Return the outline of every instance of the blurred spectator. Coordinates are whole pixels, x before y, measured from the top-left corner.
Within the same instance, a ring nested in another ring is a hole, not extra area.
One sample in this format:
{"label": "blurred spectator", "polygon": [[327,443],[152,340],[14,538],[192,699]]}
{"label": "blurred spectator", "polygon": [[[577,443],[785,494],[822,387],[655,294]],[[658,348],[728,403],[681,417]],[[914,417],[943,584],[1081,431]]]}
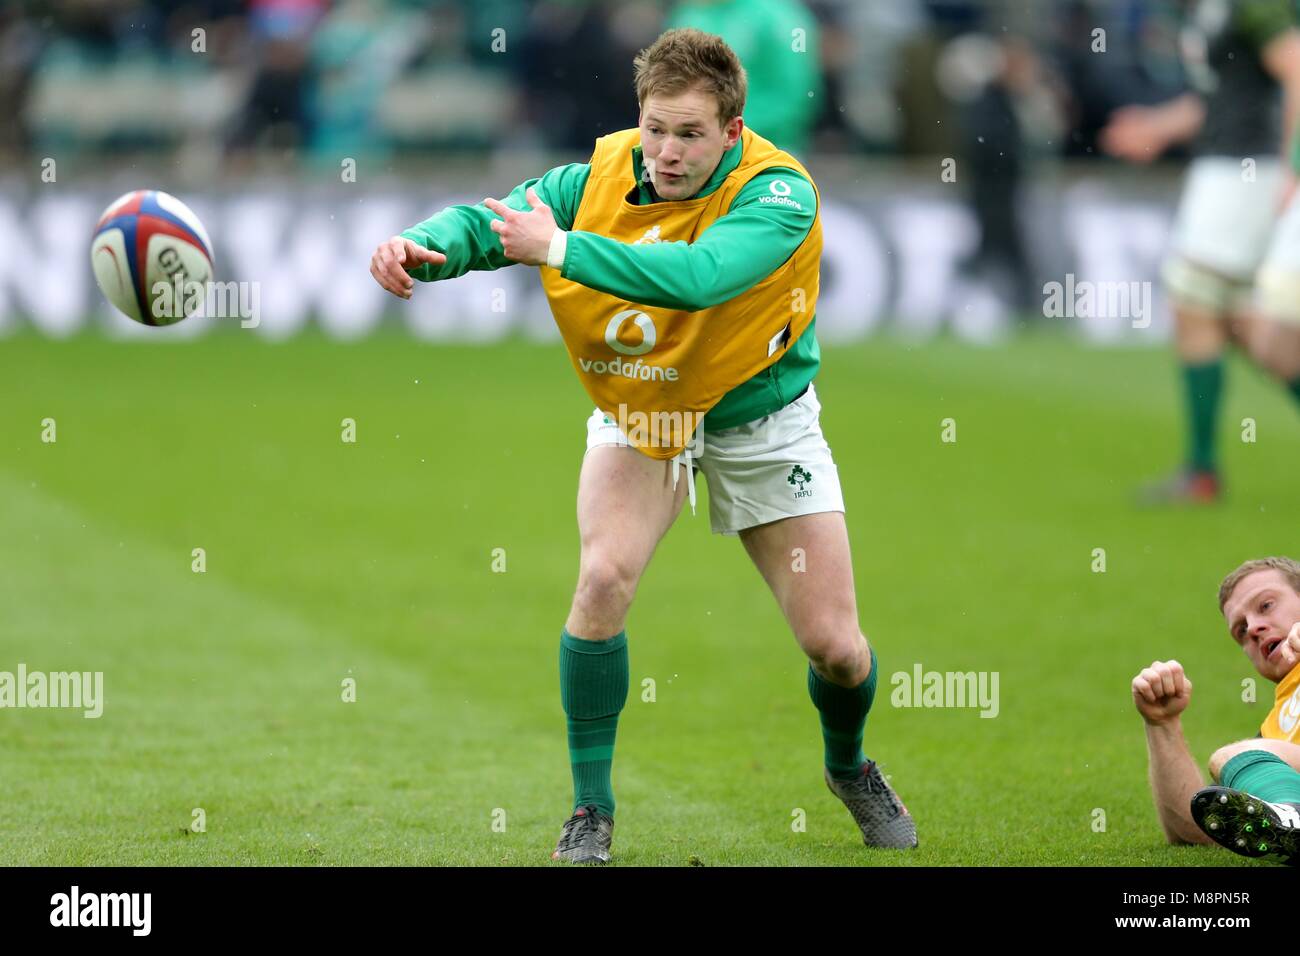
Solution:
{"label": "blurred spectator", "polygon": [[[746,123],[781,146],[805,153],[815,132],[819,150],[959,156],[981,190],[972,195],[988,238],[979,260],[1016,263],[1024,254],[1004,208],[1016,190],[1025,151],[1091,157],[1097,129],[1123,104],[1161,101],[1181,87],[1173,22],[1180,0],[491,0],[13,0],[0,6],[0,90],[12,119],[0,134],[0,152],[170,150],[185,169],[211,175],[226,157],[257,160],[266,155],[325,159],[395,151],[506,150],[539,145],[585,158],[594,137],[636,121],[631,59],[666,27],[688,25],[720,34],[736,49],[750,74]],[[1105,30],[1105,53],[1095,50],[1096,30]]]}
{"label": "blurred spectator", "polygon": [[0,8],[0,100],[7,104],[8,121],[0,125],[0,156],[11,156],[17,162],[18,154],[31,148],[31,135],[25,111],[17,107],[27,100],[34,70],[47,40],[42,30],[31,20],[21,15],[18,5],[11,5]]}
{"label": "blurred spectator", "polygon": [[461,11],[453,4],[439,4],[424,12],[414,8],[385,10],[366,0],[345,0],[329,13],[310,41],[309,52],[312,80],[309,96],[310,146],[314,158],[335,165],[341,156],[380,158],[385,154],[386,138],[378,123],[383,96],[416,55],[431,33],[431,24],[437,23],[436,33],[456,37],[459,45]]}
{"label": "blurred spectator", "polygon": [[954,133],[959,172],[957,178],[980,227],[977,247],[961,266],[966,274],[1000,291],[1003,301],[1019,314],[1035,314],[1039,295],[1035,267],[1027,253],[1020,216],[1027,152],[1027,133],[1042,141],[1059,140],[1063,97],[1048,62],[1040,52],[1044,44],[1041,21],[1020,4],[942,1],[929,6],[938,26],[960,30],[943,46],[935,66],[939,87],[955,108]]}
{"label": "blurred spectator", "polygon": [[544,0],[533,7],[519,57],[511,59],[524,103],[524,113],[548,146],[588,155],[594,138],[636,125],[637,112],[632,63],[636,53],[652,43],[660,31],[661,14],[657,4],[643,0]]}
{"label": "blurred spectator", "polygon": [[1177,21],[1172,0],[1069,0],[1054,37],[1059,69],[1070,92],[1071,134],[1065,145],[1066,156],[1091,155],[1096,153],[1097,136],[1114,110],[1124,105],[1159,103],[1175,97],[1183,88],[1183,78],[1177,52]]}
{"label": "blurred spectator", "polygon": [[694,27],[723,37],[744,64],[748,78],[748,94],[744,114],[746,124],[779,147],[800,155],[806,151],[809,135],[823,103],[819,25],[811,10],[799,0],[687,0],[678,4],[669,15],[666,27]]}
{"label": "blurred spectator", "polygon": [[228,144],[236,150],[255,144],[276,147],[295,147],[301,143],[307,118],[304,106],[308,50],[310,37],[328,7],[328,0],[249,0],[249,28],[255,65],[247,98]]}
{"label": "blurred spectator", "polygon": [[825,106],[818,123],[818,147],[842,152],[854,147],[890,151],[897,150],[903,138],[904,118],[899,91],[908,49],[928,26],[919,0],[894,0],[886,4],[861,3],[856,0],[813,0],[811,7],[822,25],[822,65],[826,89]]}

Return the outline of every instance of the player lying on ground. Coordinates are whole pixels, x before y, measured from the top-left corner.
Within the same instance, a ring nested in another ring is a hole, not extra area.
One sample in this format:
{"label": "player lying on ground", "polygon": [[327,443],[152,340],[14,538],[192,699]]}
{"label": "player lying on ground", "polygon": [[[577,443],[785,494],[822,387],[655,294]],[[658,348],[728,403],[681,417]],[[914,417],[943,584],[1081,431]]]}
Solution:
{"label": "player lying on ground", "polygon": [[1190,701],[1192,683],[1176,660],[1154,662],[1132,680],[1133,701],[1146,723],[1151,786],[1159,819],[1169,843],[1216,843],[1245,856],[1271,856],[1292,863],[1300,862],[1300,726],[1300,604],[1300,564],[1288,558],[1268,558],[1246,562],[1223,581],[1218,599],[1230,632],[1260,675],[1277,684],[1274,706],[1260,728],[1260,736],[1231,743],[1215,751],[1209,762],[1210,777],[1221,786],[1206,787],[1181,731],[1180,716]]}
{"label": "player lying on ground", "polygon": [[1100,137],[1103,149],[1126,160],[1149,162],[1177,143],[1190,142],[1193,154],[1162,275],[1174,308],[1176,349],[1182,369],[1189,429],[1187,461],[1176,475],[1143,491],[1147,503],[1215,501],[1221,492],[1214,431],[1222,399],[1225,349],[1231,339],[1300,401],[1300,202],[1291,201],[1300,160],[1300,32],[1293,0],[1206,0],[1189,3],[1183,50],[1187,76],[1195,91],[1159,106],[1129,106],[1118,111]]}
{"label": "player lying on ground", "polygon": [[409,299],[416,279],[430,282],[517,263],[536,266],[577,375],[594,402],[578,487],[580,567],[572,606],[560,638],[560,695],[567,720],[575,807],[552,857],[578,863],[608,862],[615,806],[611,775],[616,729],[630,683],[625,617],[657,544],[689,498],[693,512],[695,468],[709,481],[712,531],[738,536],[773,593],[809,663],[807,689],[821,718],[826,784],[848,806],[868,846],[913,847],[917,843],[912,817],[862,750],[863,731],[877,683],[875,656],[859,629],[850,553],[837,470],[819,425],[820,406],[811,382],[820,364],[814,325],[822,239],[818,192],[802,164],[743,126],[746,75],[733,51],[718,37],[690,29],[668,31],[634,61],[640,125],[598,139],[590,163],[561,166],[518,186],[505,201],[451,207],[379,246],[370,267],[380,286]]}

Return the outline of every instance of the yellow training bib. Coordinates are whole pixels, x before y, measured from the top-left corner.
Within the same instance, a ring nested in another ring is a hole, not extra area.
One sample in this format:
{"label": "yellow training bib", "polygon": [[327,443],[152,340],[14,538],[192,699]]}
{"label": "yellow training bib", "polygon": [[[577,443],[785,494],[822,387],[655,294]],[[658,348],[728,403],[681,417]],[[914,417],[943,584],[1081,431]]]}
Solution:
{"label": "yellow training bib", "polygon": [[[599,409],[621,424],[631,444],[653,459],[673,459],[689,442],[702,416],[727,393],[780,359],[813,319],[818,293],[822,232],[819,209],[808,235],[790,258],[758,284],[721,305],[693,312],[651,307],[603,293],[564,278],[558,269],[541,267],[543,287],[580,381]],[[714,192],[705,197],[637,206],[626,198],[638,187],[631,150],[641,142],[636,127],[597,139],[586,186],[573,227],[629,244],[662,241],[694,242],[707,227],[726,213],[739,191],[756,175],[773,167],[794,169],[813,182],[801,163],[747,128],[742,131],[741,161]]]}
{"label": "yellow training bib", "polygon": [[1296,742],[1297,733],[1300,729],[1300,665],[1292,669],[1277,686],[1274,706],[1262,724],[1260,729],[1261,737]]}

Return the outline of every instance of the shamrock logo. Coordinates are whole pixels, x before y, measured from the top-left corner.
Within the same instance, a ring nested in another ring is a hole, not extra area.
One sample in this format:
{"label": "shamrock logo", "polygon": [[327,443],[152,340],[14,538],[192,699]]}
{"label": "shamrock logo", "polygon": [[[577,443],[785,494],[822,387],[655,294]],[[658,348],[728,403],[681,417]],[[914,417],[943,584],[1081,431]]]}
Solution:
{"label": "shamrock logo", "polygon": [[812,481],[812,475],[805,470],[801,466],[795,465],[787,479],[791,485],[795,485],[799,490],[803,490],[803,486]]}

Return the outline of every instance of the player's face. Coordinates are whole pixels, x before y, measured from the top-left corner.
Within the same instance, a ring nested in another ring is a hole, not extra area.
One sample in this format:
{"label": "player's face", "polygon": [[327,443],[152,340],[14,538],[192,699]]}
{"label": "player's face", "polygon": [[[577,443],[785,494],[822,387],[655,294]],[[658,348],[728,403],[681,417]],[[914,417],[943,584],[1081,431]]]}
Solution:
{"label": "player's face", "polygon": [[734,117],[724,125],[720,124],[716,96],[697,90],[689,90],[674,96],[651,95],[643,102],[639,121],[643,161],[659,196],[668,200],[689,199],[703,187],[716,168],[726,150],[730,149],[740,137],[743,124],[741,117]]}
{"label": "player's face", "polygon": [[1239,643],[1259,673],[1270,681],[1279,682],[1290,670],[1290,661],[1285,657],[1283,645],[1291,628],[1300,618],[1300,595],[1293,590],[1284,574],[1275,568],[1253,572],[1239,582],[1224,604],[1224,615],[1233,638]]}

